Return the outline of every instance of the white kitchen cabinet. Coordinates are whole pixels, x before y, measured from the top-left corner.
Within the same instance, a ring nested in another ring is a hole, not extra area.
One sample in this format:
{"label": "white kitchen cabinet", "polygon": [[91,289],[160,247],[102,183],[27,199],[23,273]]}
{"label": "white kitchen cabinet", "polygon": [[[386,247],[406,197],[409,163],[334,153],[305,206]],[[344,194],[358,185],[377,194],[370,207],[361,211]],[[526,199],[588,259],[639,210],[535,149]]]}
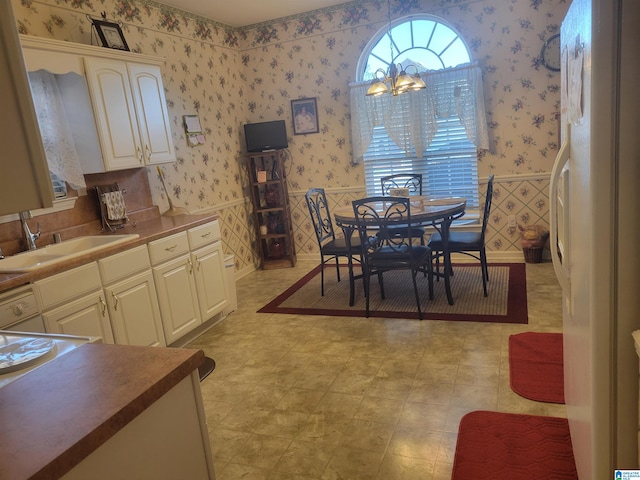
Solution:
{"label": "white kitchen cabinet", "polygon": [[216,244],[204,247],[192,253],[192,257],[201,316],[204,320],[209,319],[218,313],[223,311],[228,305],[228,297],[226,283],[226,274],[221,242]]}
{"label": "white kitchen cabinet", "polygon": [[84,58],[86,77],[93,106],[99,140],[101,146],[104,165],[82,165],[83,173],[95,173],[144,166],[143,147],[140,137],[132,92],[127,67],[123,61],[89,58]]}
{"label": "white kitchen cabinet", "polygon": [[186,231],[148,243],[149,250],[160,308],[165,337],[167,344],[171,344],[197,327],[203,322],[200,314],[193,266]]}
{"label": "white kitchen cabinet", "polygon": [[201,317],[206,320],[223,311],[229,304],[230,297],[226,280],[226,275],[224,257],[218,221],[214,221],[201,226],[192,228],[188,232],[188,236],[192,254],[198,299]]}
{"label": "white kitchen cabinet", "polygon": [[109,310],[114,336],[115,343],[125,345],[158,346],[166,346],[154,281],[151,270],[133,276],[129,279],[104,288],[105,295]]}
{"label": "white kitchen cabinet", "polygon": [[[108,59],[85,57],[84,61],[87,80],[95,114],[98,134],[103,154],[104,167],[102,171],[116,170],[176,161],[160,69],[156,66]],[[82,165],[84,173],[96,173],[100,171],[99,166]]]}
{"label": "white kitchen cabinet", "polygon": [[176,161],[164,90],[160,68],[156,66],[133,63],[127,64],[135,104],[143,150],[144,161],[146,165],[168,163]]}
{"label": "white kitchen cabinet", "polygon": [[98,337],[102,338],[103,343],[114,343],[113,335],[107,310],[102,291],[99,291],[70,302],[60,307],[44,312],[42,315],[46,328],[47,332],[72,335]]}
{"label": "white kitchen cabinet", "polygon": [[96,261],[34,282],[34,292],[43,311],[42,316],[48,333],[58,333],[74,335],[100,337],[105,344],[114,342],[108,311],[103,292],[98,267]]}
{"label": "white kitchen cabinet", "polygon": [[165,61],[161,58],[93,46],[23,35],[20,38],[28,71],[44,69],[57,75],[58,83],[65,80],[69,73],[77,74],[83,81],[64,85],[70,91],[63,91],[65,109],[73,127],[74,141],[78,144],[83,173],[87,174],[138,167],[175,161],[175,154],[160,67]]}
{"label": "white kitchen cabinet", "polygon": [[217,315],[222,315],[229,302],[229,297],[219,223],[214,221],[162,239],[149,243],[149,252],[152,264],[167,345],[173,343]]}
{"label": "white kitchen cabinet", "polygon": [[99,268],[114,336],[115,343],[125,345],[162,346],[166,345],[153,275],[146,245],[142,245],[97,261]]}

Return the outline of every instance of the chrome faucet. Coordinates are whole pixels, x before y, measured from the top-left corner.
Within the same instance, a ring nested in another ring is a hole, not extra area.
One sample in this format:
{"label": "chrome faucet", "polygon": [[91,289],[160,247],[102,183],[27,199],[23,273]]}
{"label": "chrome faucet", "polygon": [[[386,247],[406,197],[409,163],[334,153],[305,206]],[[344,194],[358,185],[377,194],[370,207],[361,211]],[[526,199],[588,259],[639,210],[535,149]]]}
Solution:
{"label": "chrome faucet", "polygon": [[35,250],[36,246],[35,241],[39,238],[41,233],[39,221],[37,224],[37,231],[34,233],[32,233],[27,222],[27,220],[32,218],[32,213],[29,211],[21,211],[19,215],[24,235],[24,239],[27,246],[28,250]]}

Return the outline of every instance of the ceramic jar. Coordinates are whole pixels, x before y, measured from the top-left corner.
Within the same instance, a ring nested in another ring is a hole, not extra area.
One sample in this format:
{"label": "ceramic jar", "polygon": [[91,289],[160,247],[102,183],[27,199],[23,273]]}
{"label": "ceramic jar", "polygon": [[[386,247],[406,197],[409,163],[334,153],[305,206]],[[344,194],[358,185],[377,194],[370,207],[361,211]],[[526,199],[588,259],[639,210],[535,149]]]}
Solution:
{"label": "ceramic jar", "polygon": [[284,255],[284,245],[280,238],[273,238],[269,244],[269,256],[273,259],[281,259]]}
{"label": "ceramic jar", "polygon": [[265,202],[268,207],[277,207],[279,204],[279,192],[276,186],[272,188],[267,188],[266,192],[265,193]]}

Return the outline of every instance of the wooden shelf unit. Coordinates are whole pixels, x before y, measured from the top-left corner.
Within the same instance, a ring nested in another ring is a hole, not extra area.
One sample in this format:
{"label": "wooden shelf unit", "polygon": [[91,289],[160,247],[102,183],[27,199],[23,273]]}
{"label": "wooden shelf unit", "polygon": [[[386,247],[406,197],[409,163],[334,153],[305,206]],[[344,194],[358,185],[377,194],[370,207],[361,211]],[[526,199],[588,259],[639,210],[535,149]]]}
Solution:
{"label": "wooden shelf unit", "polygon": [[248,154],[248,166],[249,182],[253,211],[258,251],[262,269],[290,268],[296,265],[296,253],[284,162],[286,158],[286,153],[283,149],[274,151]]}

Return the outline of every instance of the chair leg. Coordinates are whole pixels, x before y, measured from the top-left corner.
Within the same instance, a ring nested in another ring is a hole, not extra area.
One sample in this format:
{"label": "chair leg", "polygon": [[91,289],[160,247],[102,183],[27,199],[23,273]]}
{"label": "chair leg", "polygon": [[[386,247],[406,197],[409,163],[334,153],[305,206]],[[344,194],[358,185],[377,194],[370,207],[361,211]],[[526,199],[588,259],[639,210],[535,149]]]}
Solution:
{"label": "chair leg", "polygon": [[481,261],[481,265],[483,284],[483,288],[484,296],[487,297],[488,295],[487,291],[488,273],[488,268],[486,260],[486,253],[482,249],[480,253]]}
{"label": "chair leg", "polygon": [[365,309],[365,315],[368,319],[369,315],[370,301],[370,273],[369,271],[365,272],[363,271],[364,278],[363,279],[364,283],[365,297],[366,308]]}
{"label": "chair leg", "polygon": [[412,279],[417,306],[419,320],[423,320],[423,316],[420,303],[420,299],[417,285],[416,276],[417,278],[418,269],[416,269],[411,271]]}
{"label": "chair leg", "polygon": [[445,253],[443,257],[443,273],[445,285],[445,289],[449,305],[454,305],[454,301],[451,289],[450,274],[452,271],[450,256]]}
{"label": "chair leg", "polygon": [[325,265],[324,256],[321,256],[321,296],[324,296],[324,269]]}
{"label": "chair leg", "polygon": [[433,300],[434,298],[433,272],[433,268],[431,260],[431,258],[429,258],[426,269],[427,269],[428,280],[428,284],[429,300]]}
{"label": "chair leg", "polygon": [[384,301],[385,297],[385,294],[383,280],[383,274],[382,272],[378,272],[377,274],[378,278],[378,282],[380,287],[381,295],[381,297]]}
{"label": "chair leg", "polygon": [[353,270],[353,259],[350,255],[346,258],[348,258],[348,265],[349,275],[350,289],[349,306],[353,306],[355,301],[355,280]]}
{"label": "chair leg", "polygon": [[339,257],[337,256],[335,256],[336,266],[337,280],[338,282],[341,280],[340,275],[339,261]]}
{"label": "chair leg", "polygon": [[487,282],[489,281],[488,268],[487,260],[486,255],[486,250],[483,248],[480,252],[480,257],[481,263],[483,267],[483,273],[485,277]]}

